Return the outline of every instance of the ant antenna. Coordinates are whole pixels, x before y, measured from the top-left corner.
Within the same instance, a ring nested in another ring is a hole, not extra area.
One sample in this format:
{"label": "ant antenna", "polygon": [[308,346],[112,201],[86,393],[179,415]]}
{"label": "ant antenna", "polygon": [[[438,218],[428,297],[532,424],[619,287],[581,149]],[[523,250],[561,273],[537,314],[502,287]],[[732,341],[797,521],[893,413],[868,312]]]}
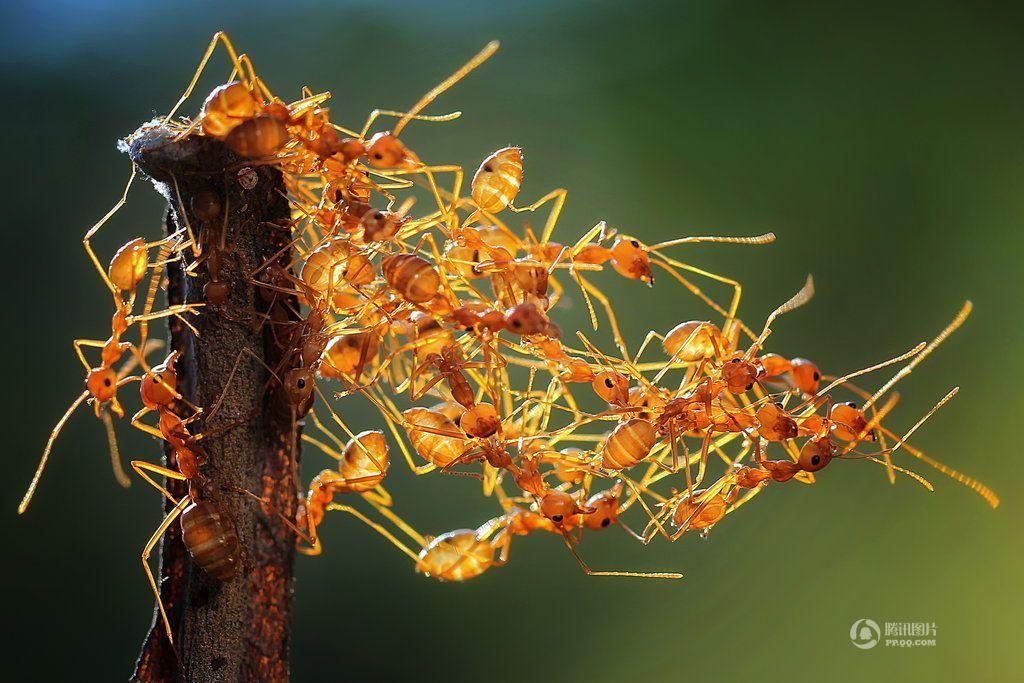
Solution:
{"label": "ant antenna", "polygon": [[773,311],[766,320],[764,327],[760,335],[750,347],[745,355],[745,359],[749,360],[757,350],[761,348],[764,342],[771,332],[770,326],[776,318],[793,310],[807,303],[813,298],[815,291],[813,277],[809,274],[805,283],[801,289],[787,301]]}
{"label": "ant antenna", "polygon": [[485,61],[496,52],[500,45],[499,41],[491,41],[476,55],[458,70],[428,92],[398,121],[393,130],[393,134],[397,136],[412,119],[435,99],[453,86]]}

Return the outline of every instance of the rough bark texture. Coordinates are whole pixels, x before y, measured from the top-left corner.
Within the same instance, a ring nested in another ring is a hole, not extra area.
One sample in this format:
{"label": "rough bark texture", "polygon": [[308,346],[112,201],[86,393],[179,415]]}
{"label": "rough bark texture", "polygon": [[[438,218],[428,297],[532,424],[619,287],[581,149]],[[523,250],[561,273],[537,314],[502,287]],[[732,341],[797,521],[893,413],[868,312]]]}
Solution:
{"label": "rough bark texture", "polygon": [[[278,370],[284,352],[277,330],[295,320],[296,305],[277,294],[276,327],[265,322],[271,304],[250,278],[272,257],[288,267],[289,209],[280,172],[269,165],[250,165],[212,138],[194,135],[178,141],[161,126],[147,123],[128,141],[127,150],[136,165],[169,201],[165,222],[169,234],[189,225],[202,244],[204,231],[226,230],[220,278],[233,284],[225,304],[204,306],[201,315],[187,318],[199,331],[198,337],[183,323],[171,318],[170,345],[182,354],[178,362],[179,391],[190,402],[207,410],[193,433],[209,435],[200,442],[210,457],[204,466],[216,503],[234,519],[242,550],[242,569],[232,581],[222,583],[210,577],[194,563],[182,543],[180,525],[172,525],[162,541],[160,555],[161,595],[171,621],[177,652],[171,646],[156,614],[133,677],[142,681],[274,681],[287,680],[295,536],[275,513],[294,519],[298,500],[298,428],[288,412],[278,409],[280,389],[263,363]],[[200,259],[194,276],[185,274],[179,262],[168,267],[168,303],[204,302],[203,287],[210,280],[206,262]],[[204,226],[191,209],[194,195],[211,189],[221,197],[227,225]],[[271,501],[268,508],[227,487],[242,487]],[[167,482],[176,497],[189,493],[184,482]],[[168,467],[175,467],[172,453],[166,453]],[[184,262],[196,260],[190,252]]]}

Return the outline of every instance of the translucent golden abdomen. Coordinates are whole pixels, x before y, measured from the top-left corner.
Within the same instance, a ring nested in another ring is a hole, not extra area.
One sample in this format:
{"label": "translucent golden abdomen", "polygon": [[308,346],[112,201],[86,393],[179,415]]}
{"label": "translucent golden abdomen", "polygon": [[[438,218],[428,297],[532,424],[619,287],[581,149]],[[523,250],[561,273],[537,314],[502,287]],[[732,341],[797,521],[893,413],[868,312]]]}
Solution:
{"label": "translucent golden abdomen", "polygon": [[430,541],[420,552],[416,570],[426,575],[444,581],[462,581],[474,578],[488,569],[493,563],[494,549],[487,540],[478,540],[475,531],[463,529],[446,533]]}
{"label": "translucent golden abdomen", "polygon": [[523,159],[521,149],[517,147],[506,147],[495,152],[484,160],[474,176],[471,188],[472,198],[479,208],[489,213],[497,213],[506,208],[516,198],[523,179]]}

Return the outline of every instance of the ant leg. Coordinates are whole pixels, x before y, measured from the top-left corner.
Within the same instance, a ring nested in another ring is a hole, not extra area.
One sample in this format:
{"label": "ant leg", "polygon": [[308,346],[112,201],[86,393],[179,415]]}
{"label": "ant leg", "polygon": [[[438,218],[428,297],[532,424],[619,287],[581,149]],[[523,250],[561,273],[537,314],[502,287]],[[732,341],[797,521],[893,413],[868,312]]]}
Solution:
{"label": "ant leg", "polygon": [[499,41],[490,41],[484,48],[461,67],[424,95],[402,118],[395,126],[394,133],[396,137],[408,123],[439,96],[452,87],[496,52],[499,46]]}
{"label": "ant leg", "polygon": [[156,580],[148,563],[151,552],[166,531],[191,501],[190,496],[185,496],[164,519],[147,542],[141,554],[141,561],[148,580],[155,597],[160,615],[164,624],[166,633],[169,641],[173,645],[173,633],[164,607],[161,598],[159,589]]}
{"label": "ant leg", "polygon": [[642,578],[673,579],[683,579],[683,574],[675,572],[638,572],[616,571],[595,571],[591,570],[576,550],[570,537],[564,530],[562,533],[564,543],[577,561],[581,568],[587,575],[594,576],[616,576]]}
{"label": "ant leg", "polygon": [[336,460],[342,460],[342,454],[321,441],[304,433],[300,436],[302,441],[313,445],[320,449],[323,453]]}
{"label": "ant leg", "polygon": [[666,540],[670,538],[669,534],[664,528],[658,517],[650,508],[644,500],[641,494],[642,492],[630,478],[622,477],[634,495],[634,499],[639,503],[646,513],[650,520],[646,527],[644,535],[638,535],[630,529],[628,531],[636,537],[643,545],[647,545],[654,537],[654,532],[649,536],[645,535],[652,525]]}
{"label": "ant leg", "polygon": [[[175,105],[165,117],[162,123],[167,124],[179,108],[192,93],[216,47],[218,42],[223,42],[234,68],[245,82],[245,71],[231,42],[223,31],[218,31],[214,35],[203,56],[189,84]],[[251,83],[246,83],[247,88],[252,88]]]}
{"label": "ant leg", "polygon": [[410,549],[404,544],[393,534],[381,525],[371,520],[362,513],[354,508],[348,505],[337,504],[332,502],[327,507],[328,510],[333,510],[345,512],[355,517],[385,538],[406,555],[412,559],[415,563],[419,564],[419,556]]}
{"label": "ant leg", "polygon": [[[694,486],[699,486],[702,482],[705,475],[708,458],[709,450],[711,443],[711,439],[712,433],[709,426],[707,433],[703,439],[698,470]],[[687,462],[689,463],[689,458]]]}
{"label": "ant leg", "polygon": [[64,425],[77,408],[89,397],[89,391],[83,391],[72,403],[55,425],[47,441],[43,454],[28,488],[18,507],[18,513],[23,514],[27,508],[35,492],[47,462],[54,443]]}
{"label": "ant leg", "polygon": [[130,425],[145,433],[155,437],[161,440],[165,440],[163,434],[156,428],[142,422],[141,420],[144,416],[153,411],[147,407],[143,407],[138,412],[134,414],[130,420]]}
{"label": "ant leg", "polygon": [[291,530],[302,540],[306,541],[310,546],[314,546],[316,542],[313,536],[303,531],[291,520],[265,498],[258,495],[242,487],[234,486],[225,486],[224,489],[244,495],[270,510]]}
{"label": "ant leg", "polygon": [[730,330],[736,319],[736,315],[742,295],[742,286],[737,280],[719,275],[676,260],[657,252],[661,259],[671,265],[729,286],[733,288],[733,294],[722,329],[724,335],[728,338]]}
{"label": "ant leg", "polygon": [[144,461],[131,461],[130,465],[134,471],[148,483],[159,491],[169,500],[174,504],[178,503],[177,499],[163,486],[150,476],[149,473],[160,475],[170,479],[181,481],[185,481],[187,478],[178,471]]}
{"label": "ant leg", "polygon": [[[149,280],[147,288],[146,297],[144,301],[143,312],[145,314],[152,312],[160,282],[163,275],[164,265],[160,265],[154,268]],[[148,321],[140,321],[139,348],[145,351],[148,341]],[[168,257],[171,249],[170,245],[162,245],[158,253],[158,262],[162,264]]]}
{"label": "ant leg", "polygon": [[[128,374],[141,364],[145,363],[139,359],[144,359],[152,353],[160,350],[164,345],[164,341],[157,339],[149,339],[144,347],[132,345],[130,349],[132,353],[122,364],[117,373],[120,387],[120,381],[128,379]],[[152,374],[147,366],[145,366],[147,376]],[[175,398],[182,399],[175,393]],[[136,378],[141,381],[142,377]]]}
{"label": "ant leg", "polygon": [[349,438],[363,453],[373,464],[379,472],[386,472],[387,468],[377,458],[374,454],[369,451],[356,436],[354,432],[350,429],[331,406],[327,398],[318,387],[314,387],[315,391],[322,401],[329,412],[333,420],[339,425]]}
{"label": "ant leg", "polygon": [[121,197],[109,211],[95,224],[89,229],[83,238],[83,245],[89,258],[99,273],[103,281],[112,294],[116,296],[118,289],[110,279],[106,269],[102,265],[92,248],[90,240],[98,231],[126,202],[128,193],[135,178],[137,169],[133,163],[131,173]]}
{"label": "ant leg", "polygon": [[203,303],[191,303],[189,304],[177,304],[169,307],[161,311],[144,314],[133,315],[127,316],[127,323],[130,325],[137,322],[154,320],[172,316],[177,316],[181,314],[198,314],[197,309],[207,305]]}
{"label": "ant leg", "polygon": [[[439,374],[432,378],[425,384],[417,389],[415,386],[415,380],[421,372],[417,373],[418,367],[410,376],[409,380],[410,388],[410,400],[414,402],[419,400],[438,384],[445,379],[445,374]],[[422,363],[419,367],[423,367]],[[428,364],[428,361],[423,362]]]}
{"label": "ant leg", "polygon": [[417,476],[421,476],[432,472],[438,468],[434,464],[429,462],[423,465],[417,466],[396,425],[389,415],[382,411],[382,415],[390,431],[405,459],[411,471]]}
{"label": "ant leg", "polygon": [[102,348],[106,345],[106,341],[87,339],[75,339],[72,343],[76,353],[79,359],[85,368],[86,372],[92,371],[92,367],[89,363],[84,354],[82,347],[97,348]]}
{"label": "ant leg", "polygon": [[101,420],[105,428],[111,459],[111,463],[114,476],[119,485],[125,488],[130,487],[131,482],[124,470],[122,465],[115,432],[112,420],[110,416],[110,410],[100,409]]}
{"label": "ant leg", "polygon": [[624,359],[628,360],[629,356],[626,345],[618,325],[617,320],[610,302],[606,296],[596,287],[581,277],[577,276],[578,283],[592,295],[601,304],[607,315],[612,329],[614,339]]}
{"label": "ant leg", "polygon": [[[664,336],[650,329],[645,337],[633,359],[633,364],[638,366],[640,358],[652,340],[656,339],[664,341]],[[658,367],[662,367],[662,364],[658,362]]]}
{"label": "ant leg", "polygon": [[219,397],[206,415],[205,419],[208,423],[220,408],[226,394],[227,390],[231,383],[243,356],[248,355],[252,357],[268,371],[273,378],[277,380],[279,384],[283,384],[277,374],[250,348],[244,347],[238,354]]}
{"label": "ant leg", "polygon": [[427,544],[427,540],[407,523],[395,513],[383,504],[370,500],[367,494],[363,494],[364,498],[382,515],[394,524],[398,528],[408,535],[408,537],[422,547]]}
{"label": "ant leg", "polygon": [[[682,267],[684,264],[659,254],[656,258],[651,258],[651,263],[662,268],[694,295],[727,320],[731,319],[729,312],[718,304],[699,288],[684,277],[678,272],[677,267]],[[734,316],[732,320],[752,341],[758,336],[747,326]],[[739,302],[734,292],[734,301]],[[693,270],[693,266],[687,266],[687,269]]]}
{"label": "ant leg", "polygon": [[508,208],[514,212],[521,212],[534,211],[547,202],[553,200],[553,205],[545,224],[541,237],[541,244],[545,244],[548,242],[559,217],[567,196],[567,190],[563,188],[558,188],[550,192],[528,206],[522,207],[516,207],[510,203]]}
{"label": "ant leg", "polygon": [[393,504],[393,499],[391,495],[382,485],[378,485],[373,490],[362,493],[362,497],[376,507],[379,505],[389,509]]}

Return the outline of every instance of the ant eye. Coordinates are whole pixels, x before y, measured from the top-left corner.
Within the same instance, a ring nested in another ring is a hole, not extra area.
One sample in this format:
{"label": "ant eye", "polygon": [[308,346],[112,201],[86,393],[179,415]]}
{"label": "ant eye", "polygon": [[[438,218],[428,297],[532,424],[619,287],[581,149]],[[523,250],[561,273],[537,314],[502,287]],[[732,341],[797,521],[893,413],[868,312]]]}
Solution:
{"label": "ant eye", "polygon": [[815,371],[813,376],[815,381],[819,381],[821,377],[820,373],[816,371]]}
{"label": "ant eye", "polygon": [[740,359],[736,358],[734,358],[729,362],[734,363],[739,363],[740,361]]}
{"label": "ant eye", "polygon": [[563,519],[563,515],[559,514],[555,515],[554,514],[551,518],[553,522],[560,523]]}
{"label": "ant eye", "polygon": [[374,154],[374,158],[378,160],[379,160],[383,159],[383,155],[379,152],[378,152]]}
{"label": "ant eye", "polygon": [[774,404],[777,408],[782,409],[783,407],[782,403],[780,402],[775,402]]}
{"label": "ant eye", "polygon": [[492,167],[488,164],[483,166],[483,170],[486,172],[492,172]]}
{"label": "ant eye", "polygon": [[604,518],[601,522],[601,527],[605,527],[609,526],[611,522],[611,518]]}
{"label": "ant eye", "polygon": [[634,248],[638,248],[640,247],[640,243],[636,240],[631,240],[630,243]]}
{"label": "ant eye", "polygon": [[754,385],[752,384],[754,383],[750,383],[744,388],[748,391],[752,389]]}
{"label": "ant eye", "polygon": [[811,464],[815,466],[817,466],[820,462],[820,456],[816,455],[814,455],[811,459]]}
{"label": "ant eye", "polygon": [[373,218],[376,220],[380,220],[384,218],[384,213],[379,211],[374,214]]}
{"label": "ant eye", "polygon": [[605,378],[605,383],[606,387],[611,388],[615,385],[614,384],[613,381],[609,378]]}
{"label": "ant eye", "polygon": [[104,381],[104,385],[109,387],[112,383],[110,379],[108,378],[107,377]]}
{"label": "ant eye", "polygon": [[296,383],[297,388],[301,389],[305,389],[306,384],[305,380],[303,378],[299,378]]}
{"label": "ant eye", "polygon": [[513,319],[511,323],[515,328],[521,327],[521,321],[517,319]]}
{"label": "ant eye", "polygon": [[855,402],[851,401],[849,403],[848,401],[845,405],[853,409],[856,409],[857,406]]}

